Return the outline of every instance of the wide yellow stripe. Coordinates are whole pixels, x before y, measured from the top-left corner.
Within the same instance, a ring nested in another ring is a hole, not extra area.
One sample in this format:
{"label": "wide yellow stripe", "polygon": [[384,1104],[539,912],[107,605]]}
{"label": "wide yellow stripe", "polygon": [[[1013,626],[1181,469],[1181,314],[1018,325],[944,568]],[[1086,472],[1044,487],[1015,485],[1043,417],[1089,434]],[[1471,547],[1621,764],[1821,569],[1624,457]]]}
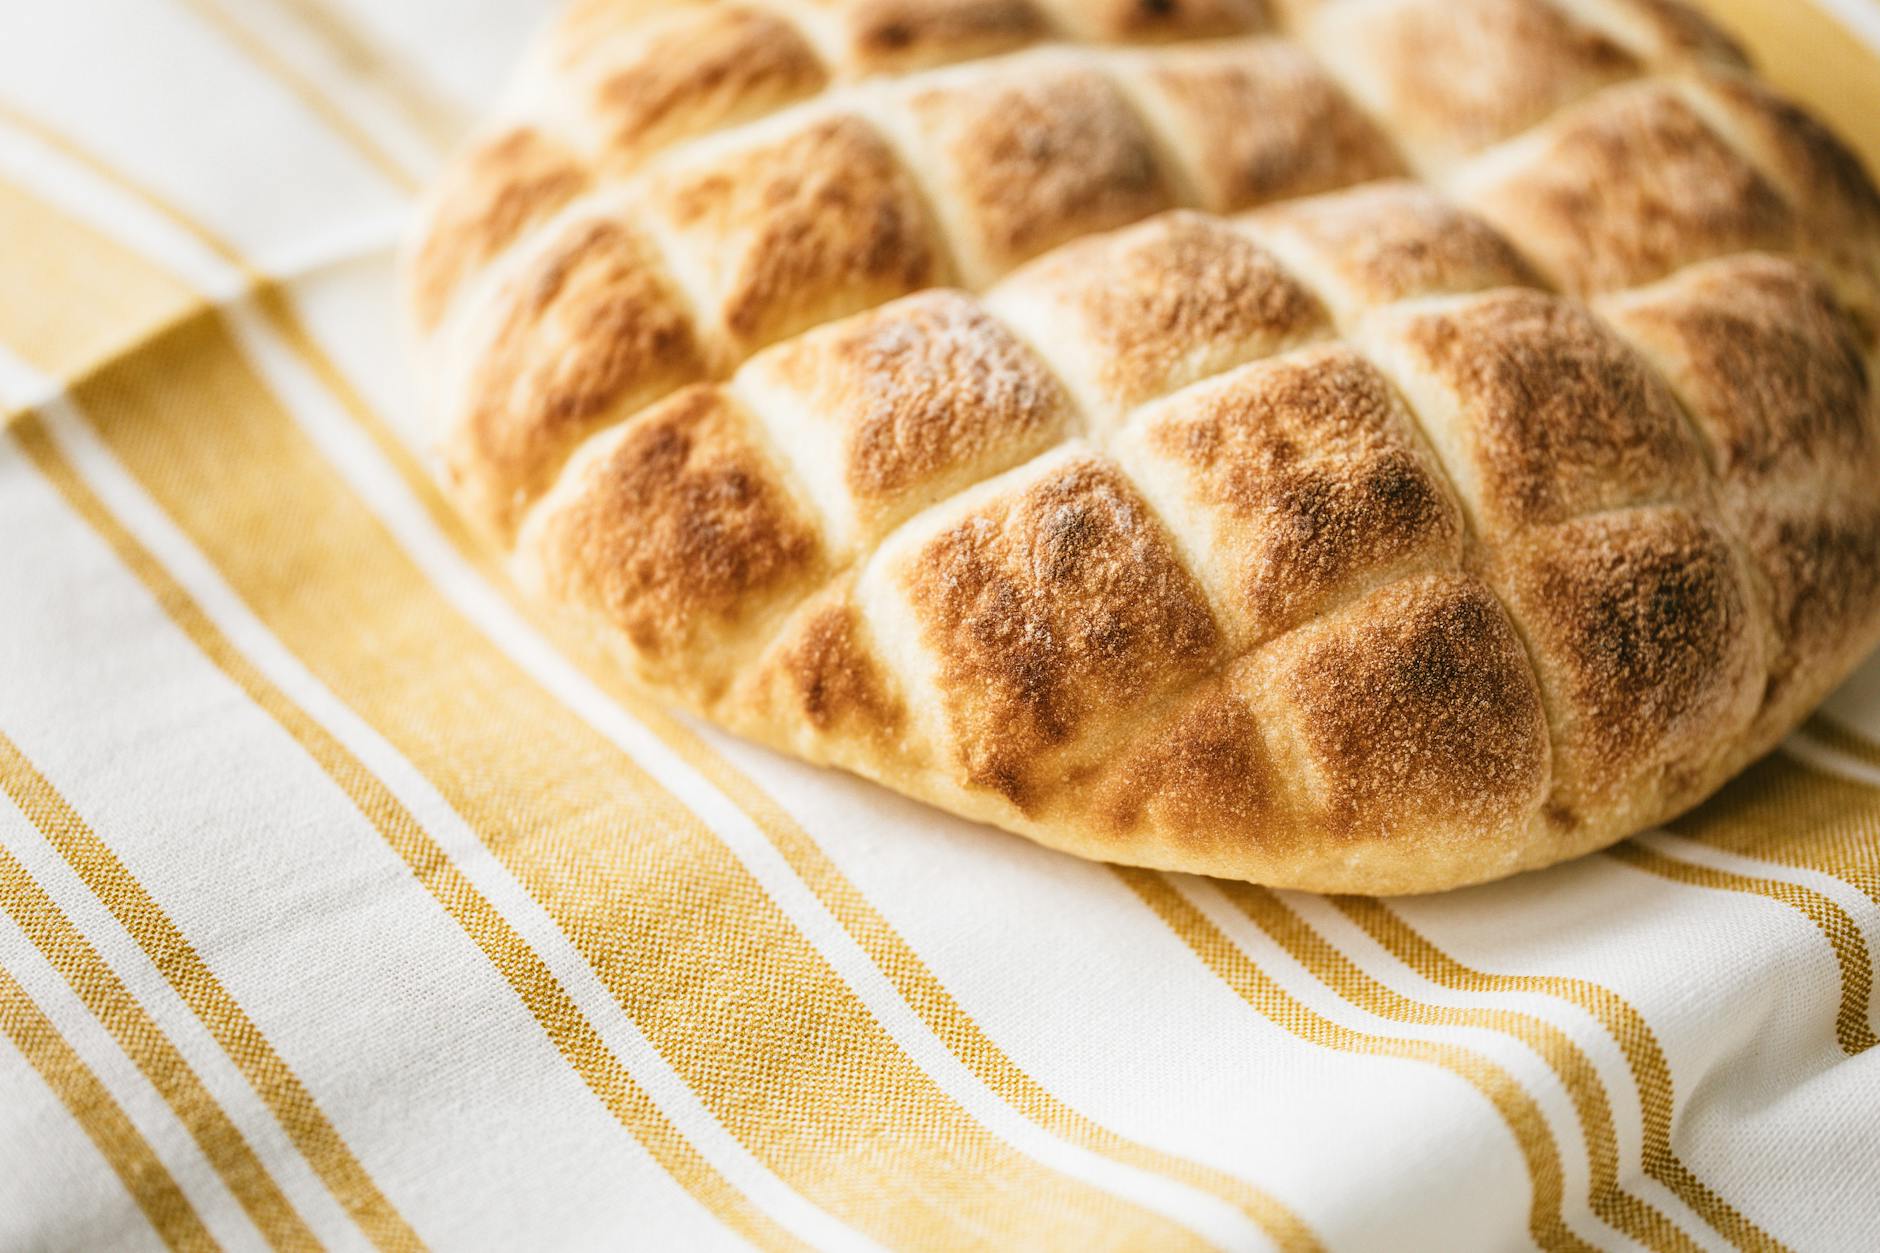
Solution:
{"label": "wide yellow stripe", "polygon": [[[723,844],[631,760],[545,692],[458,614],[349,490],[247,365],[217,320],[203,317],[87,380],[76,393],[107,445],[284,644],[419,769],[547,910],[658,1049],[742,1142],[805,1195],[857,1227],[896,1243],[943,1247],[984,1237],[1069,1243],[1131,1241],[1181,1244],[1193,1236],[1164,1218],[1035,1163],[992,1136],[919,1070]],[[779,1098],[798,1103],[786,1119],[769,1107]]]}
{"label": "wide yellow stripe", "polygon": [[1317,1249],[1318,1240],[1300,1219],[1264,1190],[1212,1168],[1129,1140],[1066,1105],[1012,1060],[946,989],[914,949],[783,808],[709,746],[664,713],[627,691],[616,678],[609,685],[672,747],[751,817],[791,866],[889,979],[914,1011],[976,1075],[1012,1107],[1052,1133],[1124,1163],[1169,1176],[1223,1198],[1250,1216],[1281,1249]]}
{"label": "wide yellow stripe", "polygon": [[[1848,884],[1880,904],[1880,790],[1784,755],[1774,753],[1746,771],[1700,808],[1671,824],[1670,829],[1681,835],[1736,854],[1825,874]],[[1811,737],[1852,756],[1856,743],[1835,740],[1819,718],[1811,726]]]}
{"label": "wide yellow stripe", "polygon": [[1317,978],[1360,1009],[1386,1019],[1409,1024],[1479,1028],[1503,1033],[1521,1041],[1542,1057],[1569,1094],[1582,1125],[1589,1158],[1590,1207],[1601,1219],[1650,1248],[1695,1253],[1701,1247],[1659,1210],[1620,1186],[1618,1147],[1608,1096],[1596,1068],[1565,1032],[1533,1015],[1511,1010],[1438,1005],[1406,997],[1367,974],[1269,890],[1248,884],[1222,883],[1219,889],[1241,912]]}
{"label": "wide yellow stripe", "polygon": [[1591,980],[1555,975],[1511,975],[1481,971],[1463,964],[1415,930],[1400,915],[1377,899],[1336,895],[1326,899],[1381,946],[1420,975],[1441,986],[1462,992],[1522,993],[1546,995],[1577,1006],[1593,1016],[1618,1043],[1638,1091],[1642,1118],[1643,1166],[1649,1176],[1663,1184],[1737,1247],[1746,1250],[1782,1249],[1782,1245],[1733,1208],[1678,1157],[1670,1142],[1675,1108],[1675,1093],[1669,1065],[1649,1024],[1637,1010],[1615,992]]}
{"label": "wide yellow stripe", "polygon": [[0,1029],[44,1080],[100,1152],[165,1243],[175,1250],[215,1250],[217,1245],[161,1160],[88,1066],[61,1037],[54,1026],[4,967],[0,967]]}
{"label": "wide yellow stripe", "polygon": [[123,247],[76,223],[34,196],[0,182],[0,289],[14,294],[0,302],[0,343],[41,373],[66,382],[202,304],[201,299],[182,282],[136,258]]}
{"label": "wide yellow stripe", "polygon": [[179,0],[187,7],[310,111],[396,187],[413,194],[423,186],[423,178],[384,148],[369,131],[332,103],[318,87],[238,21],[230,17],[216,0]]}
{"label": "wide yellow stripe", "polygon": [[1815,890],[1783,881],[1746,876],[1683,861],[1632,841],[1607,850],[1604,855],[1671,881],[1693,886],[1756,895],[1794,908],[1815,925],[1832,947],[1840,969],[1842,994],[1836,1020],[1836,1037],[1844,1051],[1852,1057],[1879,1042],[1868,1020],[1873,974],[1865,937],[1854,919],[1834,901]]}
{"label": "wide yellow stripe", "polygon": [[[618,682],[618,676],[589,658],[589,676],[601,682],[677,752],[743,808],[889,978],[936,1035],[994,1091],[1039,1125],[1081,1146],[1138,1168],[1158,1172],[1221,1197],[1253,1218],[1283,1248],[1310,1248],[1316,1243],[1303,1223],[1268,1193],[1230,1175],[1126,1139],[1064,1105],[1011,1061],[946,991],[893,928],[840,873],[804,831],[773,802],[691,732]],[[409,452],[310,336],[279,286],[252,268],[233,246],[145,188],[137,186],[29,118],[12,115],[7,120],[121,186],[244,272],[254,285],[257,302],[274,329],[366,431],[461,554],[476,563],[515,607],[530,613]]]}
{"label": "wide yellow stripe", "polygon": [[1748,45],[1762,75],[1833,123],[1862,153],[1870,170],[1880,170],[1880,57],[1825,9],[1811,0],[1699,0],[1700,6]]}
{"label": "wide yellow stripe", "polygon": [[1564,1180],[1557,1146],[1540,1108],[1509,1074],[1481,1055],[1450,1043],[1360,1033],[1323,1017],[1290,995],[1176,890],[1164,875],[1134,868],[1116,867],[1113,871],[1244,1001],[1282,1029],[1319,1046],[1360,1055],[1409,1060],[1437,1066],[1463,1080],[1490,1102],[1516,1141],[1532,1185],[1528,1232],[1543,1249],[1587,1250],[1591,1248],[1567,1227],[1562,1212]]}
{"label": "wide yellow stripe", "polygon": [[[274,1249],[316,1249],[320,1245],[240,1132],[176,1048],[93,947],[11,853],[0,846],[0,904],[100,1022],[183,1123],[251,1220]],[[17,746],[0,733],[0,774],[12,777],[11,762],[24,759]]]}
{"label": "wide yellow stripe", "polygon": [[[296,1075],[146,889],[11,742],[0,738],[0,786],[134,939],[239,1068],[322,1179],[370,1237],[382,1248],[416,1248],[421,1243],[370,1179]],[[32,460],[71,498],[76,479],[57,457],[36,420],[29,415],[14,423],[13,434]]]}

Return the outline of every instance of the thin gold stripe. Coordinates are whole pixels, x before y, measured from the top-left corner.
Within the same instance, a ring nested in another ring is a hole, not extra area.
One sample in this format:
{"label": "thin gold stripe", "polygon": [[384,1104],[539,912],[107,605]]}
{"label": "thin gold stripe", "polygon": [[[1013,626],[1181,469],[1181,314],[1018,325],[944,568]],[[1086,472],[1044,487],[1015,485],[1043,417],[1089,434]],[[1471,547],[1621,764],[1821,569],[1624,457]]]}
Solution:
{"label": "thin gold stripe", "polygon": [[[240,1132],[174,1046],[94,948],[11,853],[0,846],[0,904],[100,1022],[183,1123],[239,1203],[272,1247],[287,1250],[317,1249],[320,1245]],[[15,763],[26,760],[16,744],[0,733],[0,777],[9,782],[17,774]]]}
{"label": "thin gold stripe", "polygon": [[432,147],[442,151],[455,142],[468,126],[461,109],[430,87],[426,79],[394,52],[360,30],[353,19],[322,0],[275,0],[276,5],[290,13],[301,26],[325,44],[340,64],[354,77],[373,84],[386,93]]}
{"label": "thin gold stripe", "polygon": [[217,1245],[163,1163],[88,1066],[59,1035],[55,1027],[4,967],[0,967],[0,1028],[49,1087],[94,1144],[168,1248],[181,1251],[214,1250]]}
{"label": "thin gold stripe", "polygon": [[1593,1016],[1618,1043],[1638,1091],[1642,1118],[1643,1164],[1647,1174],[1668,1188],[1696,1213],[1741,1250],[1773,1250],[1785,1247],[1748,1220],[1691,1171],[1675,1152],[1670,1141],[1676,1098],[1669,1066],[1649,1024],[1637,1010],[1615,992],[1589,980],[1553,975],[1510,975],[1485,972],[1463,964],[1416,931],[1400,915],[1377,899],[1336,895],[1326,899],[1381,946],[1420,975],[1441,986],[1462,992],[1524,993],[1546,995],[1577,1006]]}
{"label": "thin gold stripe", "polygon": [[[474,629],[418,570],[253,373],[216,318],[200,317],[83,382],[76,398],[112,452],[289,650],[429,780],[557,922],[628,1014],[737,1139],[811,1201],[885,1242],[949,1248],[989,1230],[1022,1242],[1075,1244],[1117,1239],[1182,1246],[1194,1235],[1160,1215],[1031,1160],[990,1134],[920,1070],[722,842],[634,762],[555,700]],[[792,1119],[775,1118],[768,1104],[781,1091],[800,1096]]]}
{"label": "thin gold stripe", "polygon": [[1488,1100],[1514,1136],[1532,1185],[1528,1231],[1543,1249],[1592,1249],[1566,1226],[1562,1211],[1564,1184],[1558,1149],[1541,1109],[1509,1074],[1479,1054],[1452,1044],[1361,1033],[1326,1019],[1291,996],[1178,892],[1164,875],[1133,868],[1117,867],[1113,871],[1244,1001],[1282,1029],[1321,1047],[1359,1055],[1409,1060],[1435,1065],[1466,1081]]}
{"label": "thin gold stripe", "polygon": [[1269,890],[1247,884],[1221,883],[1218,888],[1237,909],[1321,981],[1359,1008],[1388,1020],[1411,1024],[1479,1028],[1504,1033],[1527,1045],[1546,1062],[1567,1091],[1582,1124],[1588,1154],[1591,1209],[1598,1217],[1652,1249],[1696,1253],[1700,1246],[1658,1209],[1619,1186],[1617,1140],[1606,1090],[1594,1066],[1563,1031],[1536,1016],[1510,1010],[1436,1005],[1408,998],[1368,975]]}
{"label": "thin gold stripe", "polygon": [[1880,749],[1859,732],[1823,712],[1818,711],[1803,728],[1806,735],[1869,765],[1880,767]]}
{"label": "thin gold stripe", "polygon": [[367,131],[330,102],[313,84],[257,37],[230,16],[213,0],[179,0],[313,113],[400,190],[413,194],[422,188],[424,179],[390,154]]}
{"label": "thin gold stripe", "polygon": [[[41,473],[145,586],[197,648],[298,742],[327,773],[512,986],[557,1048],[609,1111],[708,1209],[740,1233],[766,1248],[802,1247],[753,1207],[681,1136],[608,1049],[542,961],[457,869],[389,790],[321,726],[290,701],[241,654],[145,548],[113,517],[53,446],[36,414],[16,420],[11,432]],[[314,1108],[311,1119],[294,1098],[312,1102],[284,1064],[266,1065],[272,1049],[236,1038],[243,1051],[229,1050],[315,1170],[373,1241],[382,1248],[421,1248],[416,1237]],[[74,867],[113,912],[137,922],[132,934],[155,930],[138,900],[142,889],[111,874],[116,858],[92,840]],[[203,970],[178,987],[197,1010],[214,978]],[[225,1048],[230,1048],[226,1013],[205,1020]],[[175,982],[170,959],[157,962]],[[172,949],[188,952],[179,936]]]}
{"label": "thin gold stripe", "polygon": [[[265,278],[229,243],[216,235],[160,193],[123,173],[65,135],[34,116],[0,100],[0,122],[29,136],[146,205],[241,273],[253,283]],[[128,255],[120,245],[106,238],[103,243],[121,255]],[[167,268],[145,258],[148,265],[168,272]],[[181,282],[181,278],[172,274],[174,281]]]}
{"label": "thin gold stripe", "polygon": [[[1815,871],[1840,880],[1880,905],[1880,790],[1799,758],[1774,753],[1734,779],[1709,802],[1669,826],[1677,834],[1726,851],[1782,865]],[[1850,745],[1830,741],[1817,723],[1811,737],[1852,756]]]}
{"label": "thin gold stripe", "polygon": [[1750,877],[1682,861],[1631,841],[1606,850],[1606,856],[1668,880],[1694,886],[1760,896],[1798,910],[1816,926],[1831,945],[1840,968],[1842,995],[1836,1021],[1836,1036],[1845,1053],[1855,1056],[1879,1042],[1868,1020],[1872,970],[1865,937],[1853,918],[1835,902],[1813,889],[1778,880]]}
{"label": "thin gold stripe", "polygon": [[[1014,1108],[1049,1131],[1119,1162],[1160,1173],[1218,1196],[1246,1212],[1282,1249],[1311,1248],[1317,1245],[1307,1226],[1266,1191],[1206,1166],[1130,1141],[1063,1104],[1015,1064],[949,994],[897,932],[778,805],[697,737],[590,659],[573,658],[589,675],[745,812],[895,985],[909,1005],[961,1061]],[[372,440],[461,556],[472,562],[514,609],[533,618],[534,608],[522,602],[408,450],[321,349],[298,318],[280,286],[254,269],[232,246],[147,189],[133,183],[30,118],[6,118],[137,197],[233,265],[253,282],[257,303],[279,335]]]}

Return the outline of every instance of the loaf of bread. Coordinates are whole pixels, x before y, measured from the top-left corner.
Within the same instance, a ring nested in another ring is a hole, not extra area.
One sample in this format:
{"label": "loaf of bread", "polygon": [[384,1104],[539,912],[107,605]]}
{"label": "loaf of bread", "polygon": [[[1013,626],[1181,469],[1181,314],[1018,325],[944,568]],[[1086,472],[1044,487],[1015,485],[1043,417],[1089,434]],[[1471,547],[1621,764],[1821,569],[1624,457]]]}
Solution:
{"label": "loaf of bread", "polygon": [[1488,879],[1601,847],[1695,805],[1788,732],[1880,639],[1880,193],[1841,140],[1755,79],[1728,38],[1671,0],[578,0],[538,45],[507,98],[430,195],[404,271],[446,487],[529,588],[650,692],[762,743],[1084,856],[1317,890],[1411,893]]}

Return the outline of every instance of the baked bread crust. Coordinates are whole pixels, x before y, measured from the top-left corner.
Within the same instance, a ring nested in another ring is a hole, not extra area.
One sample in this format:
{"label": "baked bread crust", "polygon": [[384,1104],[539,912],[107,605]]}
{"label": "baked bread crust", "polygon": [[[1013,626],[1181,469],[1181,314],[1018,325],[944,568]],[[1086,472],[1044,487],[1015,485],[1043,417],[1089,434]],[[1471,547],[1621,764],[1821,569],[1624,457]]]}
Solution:
{"label": "baked bread crust", "polygon": [[517,577],[640,684],[739,733],[1080,855],[1318,890],[1400,894],[1486,880],[1605,845],[1693,806],[1784,735],[1880,638],[1880,193],[1845,144],[1752,77],[1732,43],[1675,0],[578,0],[542,40],[508,100],[437,185],[405,263],[409,304],[451,496],[509,555]]}

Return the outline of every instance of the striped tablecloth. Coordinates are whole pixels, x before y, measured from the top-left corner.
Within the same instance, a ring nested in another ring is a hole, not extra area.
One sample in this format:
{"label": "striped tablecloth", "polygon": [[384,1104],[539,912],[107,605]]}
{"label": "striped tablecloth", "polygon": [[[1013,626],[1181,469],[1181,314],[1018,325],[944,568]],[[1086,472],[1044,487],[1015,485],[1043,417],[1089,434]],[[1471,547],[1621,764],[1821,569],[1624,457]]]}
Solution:
{"label": "striped tablecloth", "polygon": [[[728,741],[649,706],[550,645],[428,485],[396,328],[388,252],[414,189],[541,14],[522,0],[11,0],[0,23],[0,811],[0,1248],[295,1247],[1087,1247],[1880,1247],[1880,1064],[1871,978],[1880,936],[1880,659],[1778,752],[1673,828],[1552,871],[1431,899],[1318,898],[1082,863]],[[1849,31],[1880,32],[1864,0],[1835,0],[1843,22],[1795,0],[1719,0],[1771,73],[1880,150],[1880,66]]]}

